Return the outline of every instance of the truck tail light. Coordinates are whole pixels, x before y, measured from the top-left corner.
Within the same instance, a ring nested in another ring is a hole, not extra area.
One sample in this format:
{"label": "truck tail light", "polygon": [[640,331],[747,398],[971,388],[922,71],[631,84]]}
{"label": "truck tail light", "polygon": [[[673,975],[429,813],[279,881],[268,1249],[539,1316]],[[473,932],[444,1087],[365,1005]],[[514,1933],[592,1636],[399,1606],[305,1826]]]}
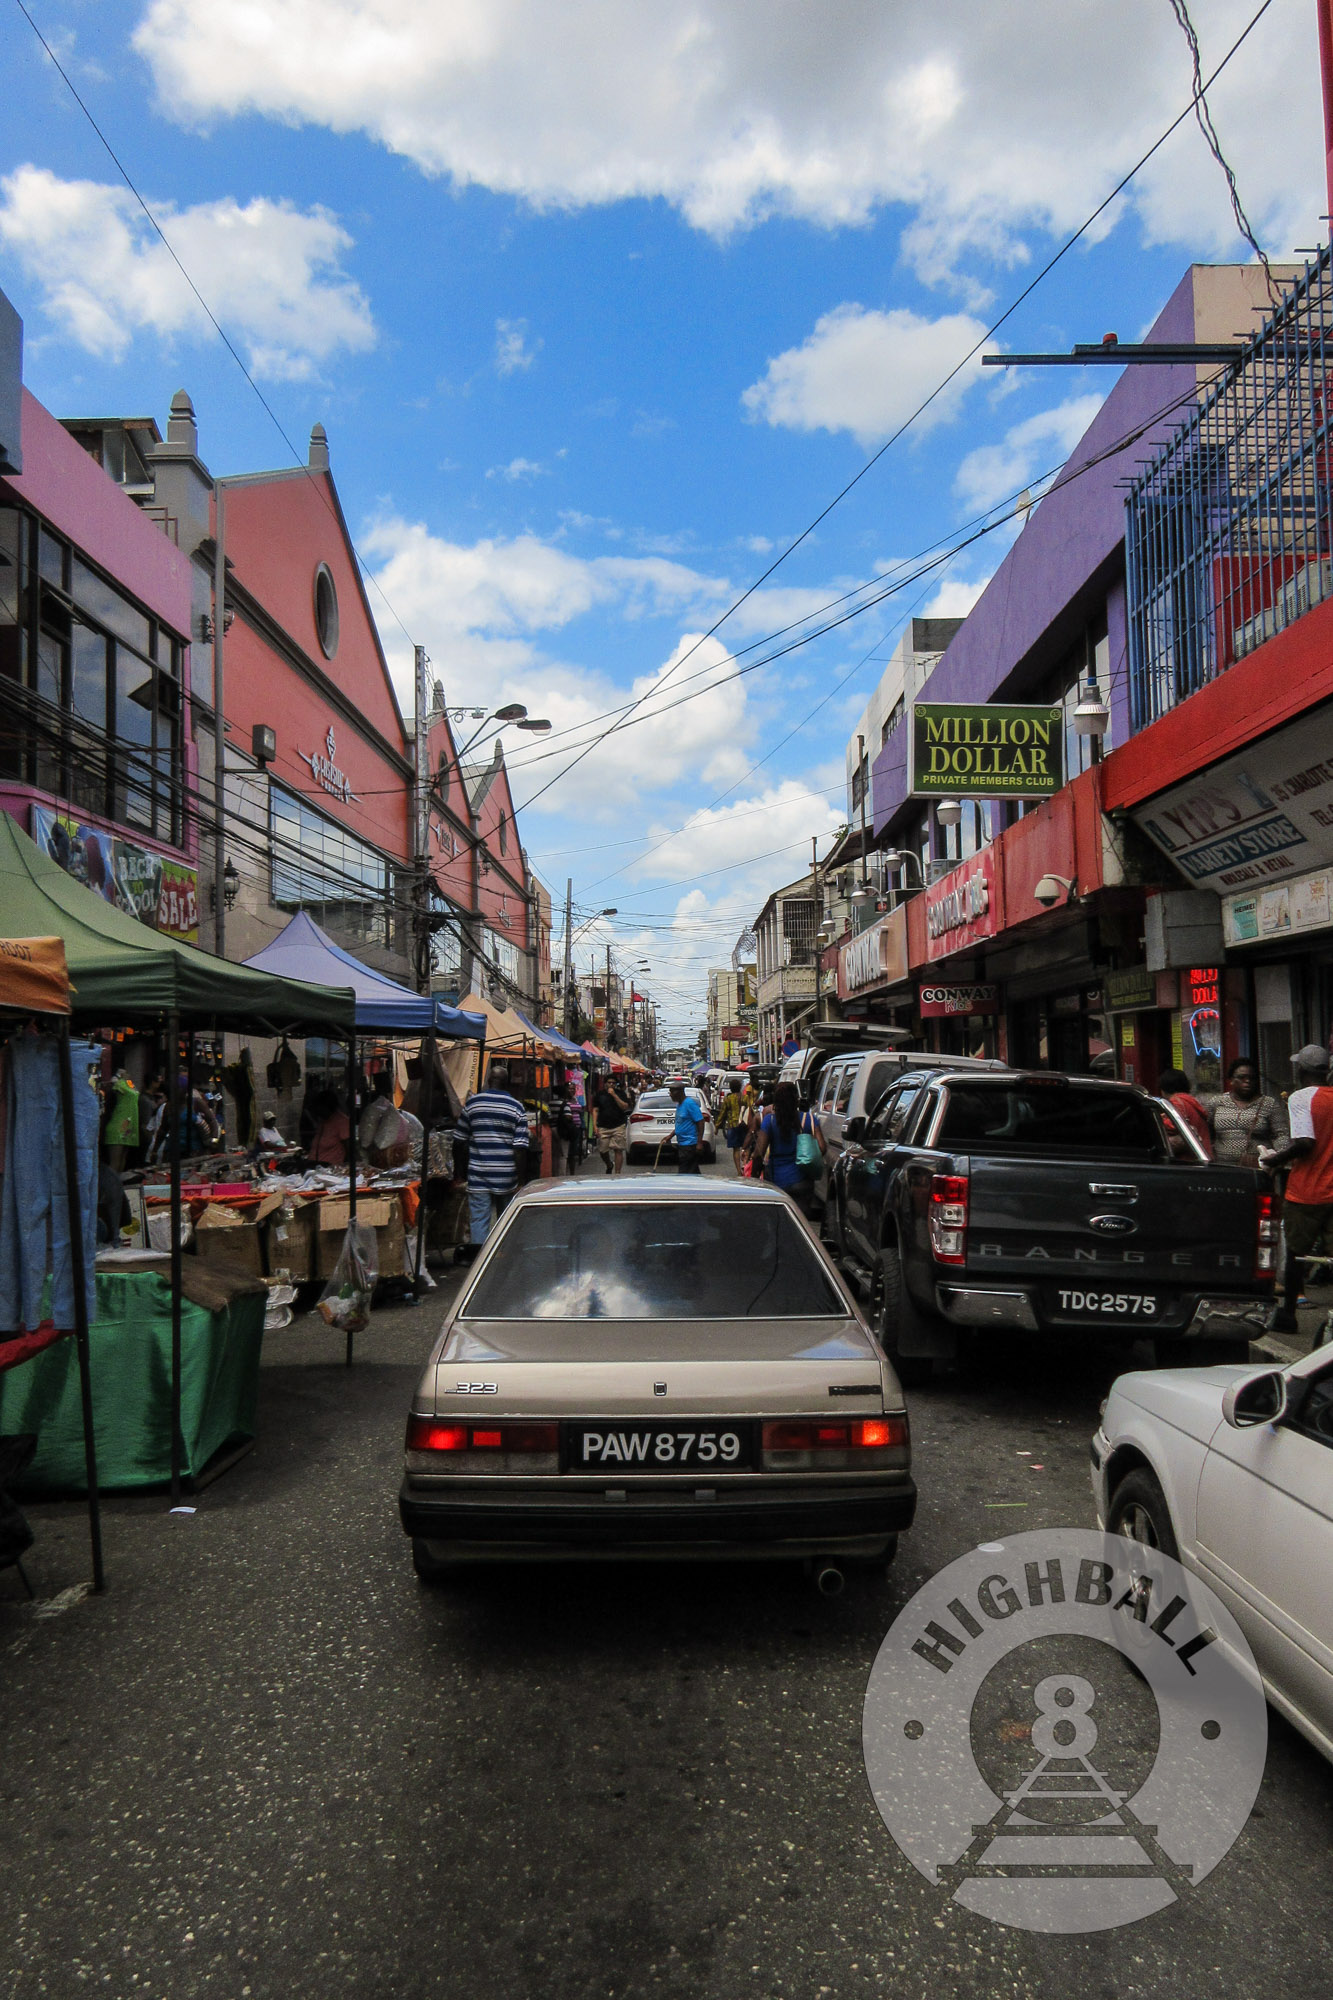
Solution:
{"label": "truck tail light", "polygon": [[1275,1270],[1278,1226],[1273,1213],[1273,1197],[1268,1194],[1259,1194],[1256,1199],[1255,1277],[1272,1276]]}
{"label": "truck tail light", "polygon": [[868,1470],[882,1465],[905,1464],[910,1435],[906,1414],[900,1413],[882,1417],[836,1421],[806,1420],[777,1420],[762,1424],[762,1463],[766,1470]]}
{"label": "truck tail light", "polygon": [[967,1175],[938,1175],[932,1175],[929,1208],[929,1235],[932,1256],[936,1262],[952,1265],[963,1265],[966,1260],[966,1234],[968,1222],[969,1182]]}

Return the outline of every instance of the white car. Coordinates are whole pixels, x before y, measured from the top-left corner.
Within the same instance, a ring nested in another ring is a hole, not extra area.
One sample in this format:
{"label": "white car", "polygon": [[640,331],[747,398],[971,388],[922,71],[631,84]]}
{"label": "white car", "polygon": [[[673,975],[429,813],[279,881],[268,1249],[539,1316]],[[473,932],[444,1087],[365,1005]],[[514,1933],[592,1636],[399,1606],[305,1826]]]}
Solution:
{"label": "white car", "polygon": [[1333,1349],[1323,1345],[1287,1368],[1198,1367],[1127,1374],[1113,1383],[1092,1448],[1092,1479],[1099,1520],[1105,1528],[1175,1556],[1221,1598],[1246,1634],[1272,1705],[1329,1758],[1333,1760]]}
{"label": "white car", "polygon": [[[627,1142],[627,1159],[631,1164],[644,1159],[675,1159],[674,1127],[676,1107],[667,1088],[645,1092],[639,1099],[629,1119]],[[696,1086],[686,1086],[686,1095],[696,1101],[705,1114],[700,1141],[700,1157],[705,1163],[716,1160],[716,1135],[714,1121],[703,1092]]]}

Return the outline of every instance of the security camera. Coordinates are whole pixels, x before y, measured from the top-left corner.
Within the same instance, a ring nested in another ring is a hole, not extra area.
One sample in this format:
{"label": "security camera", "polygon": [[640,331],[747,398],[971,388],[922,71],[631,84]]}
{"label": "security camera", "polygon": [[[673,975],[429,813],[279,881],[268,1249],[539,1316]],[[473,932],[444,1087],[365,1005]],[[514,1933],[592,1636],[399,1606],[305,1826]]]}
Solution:
{"label": "security camera", "polygon": [[1064,878],[1049,872],[1040,878],[1034,888],[1034,897],[1045,909],[1054,906],[1060,899],[1062,890],[1067,891],[1072,900],[1075,886],[1073,878]]}

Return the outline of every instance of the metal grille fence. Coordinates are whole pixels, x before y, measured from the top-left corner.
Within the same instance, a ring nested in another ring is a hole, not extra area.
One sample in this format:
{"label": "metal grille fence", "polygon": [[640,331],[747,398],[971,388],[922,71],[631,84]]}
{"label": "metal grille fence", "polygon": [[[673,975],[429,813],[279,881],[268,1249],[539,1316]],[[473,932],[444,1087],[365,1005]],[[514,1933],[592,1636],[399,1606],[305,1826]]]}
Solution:
{"label": "metal grille fence", "polygon": [[1240,350],[1241,359],[1206,393],[1197,411],[1130,486],[1127,502],[1126,546],[1131,720],[1136,730],[1160,716],[1333,592],[1333,434],[1333,275],[1327,248],[1291,288],[1282,306]]}

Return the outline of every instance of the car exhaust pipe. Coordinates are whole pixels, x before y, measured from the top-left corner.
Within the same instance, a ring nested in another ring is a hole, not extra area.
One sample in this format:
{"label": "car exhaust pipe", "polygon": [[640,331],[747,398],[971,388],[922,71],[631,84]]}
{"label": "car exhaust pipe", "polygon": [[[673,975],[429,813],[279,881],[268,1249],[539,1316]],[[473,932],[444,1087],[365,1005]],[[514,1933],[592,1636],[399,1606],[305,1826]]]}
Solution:
{"label": "car exhaust pipe", "polygon": [[842,1593],[845,1581],[843,1571],[835,1563],[827,1562],[818,1567],[816,1571],[816,1584],[820,1594],[829,1597],[836,1597]]}

